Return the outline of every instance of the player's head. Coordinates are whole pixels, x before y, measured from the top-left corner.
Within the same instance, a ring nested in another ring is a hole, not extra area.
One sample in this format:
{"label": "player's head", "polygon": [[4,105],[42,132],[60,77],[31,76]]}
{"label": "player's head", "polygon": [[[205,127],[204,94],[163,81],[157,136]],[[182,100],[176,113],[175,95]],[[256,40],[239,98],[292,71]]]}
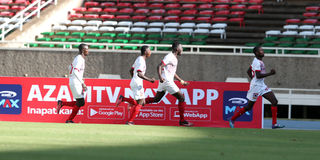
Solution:
{"label": "player's head", "polygon": [[80,44],[78,48],[79,50],[79,54],[81,54],[85,56],[87,56],[89,53],[88,49],[88,45],[83,43],[81,44]]}
{"label": "player's head", "polygon": [[151,56],[151,51],[149,47],[150,46],[145,45],[141,47],[141,56],[147,55],[146,56],[147,58]]}
{"label": "player's head", "polygon": [[182,51],[182,44],[181,46],[180,42],[176,41],[172,44],[172,51],[173,53],[177,53],[177,55],[181,55]]}
{"label": "player's head", "polygon": [[261,46],[256,46],[255,48],[254,46],[253,53],[254,53],[256,57],[260,57],[260,58],[264,57],[264,52]]}

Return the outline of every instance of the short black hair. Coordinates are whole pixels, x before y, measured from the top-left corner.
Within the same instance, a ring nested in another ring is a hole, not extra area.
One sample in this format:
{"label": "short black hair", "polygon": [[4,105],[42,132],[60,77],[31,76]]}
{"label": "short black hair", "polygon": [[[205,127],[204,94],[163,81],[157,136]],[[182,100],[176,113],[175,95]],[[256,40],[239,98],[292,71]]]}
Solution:
{"label": "short black hair", "polygon": [[172,51],[175,52],[177,51],[178,47],[180,44],[180,42],[178,41],[174,41],[172,45]]}
{"label": "short black hair", "polygon": [[146,50],[150,47],[146,45],[144,45],[140,47],[142,48],[140,49],[141,51],[141,55],[145,55]]}
{"label": "short black hair", "polygon": [[79,50],[79,54],[81,54],[84,47],[89,45],[83,43],[81,44],[80,44],[78,48]]}
{"label": "short black hair", "polygon": [[255,55],[261,47],[259,44],[258,46],[254,47],[253,52]]}

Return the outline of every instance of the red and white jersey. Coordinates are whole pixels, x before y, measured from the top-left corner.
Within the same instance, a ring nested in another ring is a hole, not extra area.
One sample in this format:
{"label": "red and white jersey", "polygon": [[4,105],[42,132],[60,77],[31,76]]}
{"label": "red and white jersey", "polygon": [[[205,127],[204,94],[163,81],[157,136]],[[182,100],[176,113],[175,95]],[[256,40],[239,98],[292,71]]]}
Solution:
{"label": "red and white jersey", "polygon": [[138,75],[138,71],[141,71],[143,75],[145,74],[146,70],[146,62],[144,58],[142,57],[144,56],[141,56],[137,57],[137,58],[132,66],[133,70],[134,68],[133,75],[133,76],[131,80],[131,83],[134,83],[138,85],[143,85],[143,79],[141,79]]}
{"label": "red and white jersey", "polygon": [[176,56],[171,52],[172,53],[167,54],[162,61],[163,64],[165,65],[162,71],[161,75],[165,80],[166,81],[172,81],[173,83],[174,79],[174,76],[176,72],[178,63],[178,60]]}
{"label": "red and white jersey", "polygon": [[85,66],[85,60],[82,55],[78,54],[80,55],[77,55],[74,59],[72,63],[69,67],[69,82],[72,83],[80,83],[78,84],[84,83],[83,81],[83,77]]}
{"label": "red and white jersey", "polygon": [[250,85],[264,86],[265,85],[264,80],[264,78],[257,79],[259,78],[256,77],[256,71],[260,71],[260,73],[264,74],[266,73],[265,68],[264,62],[256,58],[255,57],[251,65],[252,75],[253,77],[250,83]]}

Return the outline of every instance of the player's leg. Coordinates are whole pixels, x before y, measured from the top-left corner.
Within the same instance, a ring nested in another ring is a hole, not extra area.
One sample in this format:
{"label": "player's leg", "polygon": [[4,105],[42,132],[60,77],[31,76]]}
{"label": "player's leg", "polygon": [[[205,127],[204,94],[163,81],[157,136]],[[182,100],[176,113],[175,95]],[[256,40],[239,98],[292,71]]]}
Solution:
{"label": "player's leg", "polygon": [[180,116],[179,125],[186,126],[192,126],[193,124],[185,120],[184,115],[185,107],[186,103],[185,105],[185,99],[183,94],[179,91],[173,94],[172,95],[177,98],[179,102],[178,103],[179,114]]}
{"label": "player's leg", "polygon": [[234,128],[234,123],[236,120],[238,118],[246,112],[252,109],[255,103],[255,101],[251,101],[249,100],[247,105],[245,107],[241,108],[238,110],[236,110],[234,114],[229,121],[229,124],[231,128]]}
{"label": "player's leg", "polygon": [[158,103],[162,98],[165,94],[166,92],[165,83],[159,83],[156,95],[155,97],[149,97],[145,99],[145,104],[156,103]]}
{"label": "player's leg", "polygon": [[77,114],[80,108],[81,107],[85,105],[85,102],[84,98],[80,98],[76,99],[76,106],[73,107],[72,112],[66,122],[67,123],[74,123],[73,120],[74,118]]}
{"label": "player's leg", "polygon": [[133,106],[137,105],[136,99],[135,101],[133,98],[127,98],[122,95],[120,95],[117,100],[116,103],[116,107],[118,107],[120,103],[121,104],[123,102],[127,102],[131,105]]}
{"label": "player's leg", "polygon": [[67,106],[74,107],[76,105],[76,101],[68,102],[63,101],[59,100],[58,99],[56,110],[57,110],[57,114],[59,114],[61,109],[63,106]]}
{"label": "player's leg", "polygon": [[133,106],[133,109],[132,109],[130,117],[128,122],[126,123],[129,125],[134,125],[134,120],[139,113],[141,108],[142,108],[142,106],[144,103],[144,99],[141,99],[137,100],[137,105]]}
{"label": "player's leg", "polygon": [[284,128],[285,126],[278,124],[277,123],[277,107],[278,101],[273,92],[271,91],[268,92],[262,95],[265,99],[266,99],[271,103],[272,119],[272,127],[273,129],[278,128]]}

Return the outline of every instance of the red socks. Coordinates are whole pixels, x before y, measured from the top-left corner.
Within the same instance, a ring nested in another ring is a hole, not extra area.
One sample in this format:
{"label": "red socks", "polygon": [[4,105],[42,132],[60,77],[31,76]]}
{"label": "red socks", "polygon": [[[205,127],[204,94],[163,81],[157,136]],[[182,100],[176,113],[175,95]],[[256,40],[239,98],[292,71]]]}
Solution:
{"label": "red socks", "polygon": [[62,106],[68,106],[72,107],[76,106],[76,101],[71,101],[73,102],[62,102]]}
{"label": "red socks", "polygon": [[271,106],[272,116],[272,125],[277,124],[277,106]]}
{"label": "red socks", "polygon": [[135,100],[131,98],[125,98],[124,96],[123,101],[124,101],[129,103],[133,105],[133,106],[137,105],[137,104],[136,100]]}
{"label": "red socks", "polygon": [[185,102],[179,102],[178,105],[179,110],[180,120],[182,123],[184,120],[184,110]]}
{"label": "red socks", "polygon": [[149,97],[145,99],[145,103],[148,104],[149,104],[154,102],[154,98]]}
{"label": "red socks", "polygon": [[66,120],[73,120],[74,118],[77,114],[80,108],[81,107],[75,106],[74,106],[72,110],[72,112],[68,119]]}
{"label": "red socks", "polygon": [[134,119],[134,117],[135,119],[138,114],[142,106],[142,105],[139,104],[135,106],[134,107],[132,111],[131,116],[129,120],[129,122],[133,122]]}
{"label": "red socks", "polygon": [[239,117],[246,112],[245,108],[244,107],[234,113],[233,117],[232,115],[231,121],[234,121]]}

